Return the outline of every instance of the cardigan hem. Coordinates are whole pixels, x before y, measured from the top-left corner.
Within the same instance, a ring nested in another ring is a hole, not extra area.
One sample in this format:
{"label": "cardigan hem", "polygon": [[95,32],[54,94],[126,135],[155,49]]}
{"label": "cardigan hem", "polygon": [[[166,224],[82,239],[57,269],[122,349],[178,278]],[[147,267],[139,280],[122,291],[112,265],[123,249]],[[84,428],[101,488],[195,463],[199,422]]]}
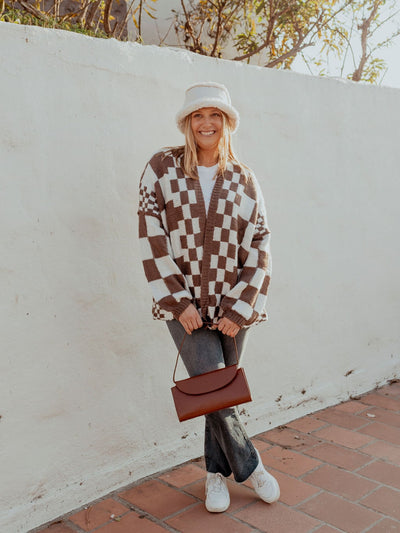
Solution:
{"label": "cardigan hem", "polygon": [[245,318],[236,312],[230,309],[224,311],[223,316],[227,318],[236,324],[241,327],[242,327],[247,324],[245,323],[247,322]]}

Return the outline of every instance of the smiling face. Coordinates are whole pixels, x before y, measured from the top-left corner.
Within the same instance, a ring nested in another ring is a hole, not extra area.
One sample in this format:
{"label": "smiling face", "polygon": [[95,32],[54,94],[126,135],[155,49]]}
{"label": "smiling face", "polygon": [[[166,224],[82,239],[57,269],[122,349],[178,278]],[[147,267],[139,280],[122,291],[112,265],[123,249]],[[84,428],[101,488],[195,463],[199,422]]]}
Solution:
{"label": "smiling face", "polygon": [[217,150],[222,135],[223,125],[222,112],[217,108],[207,107],[194,111],[191,115],[191,126],[198,149],[203,150]]}

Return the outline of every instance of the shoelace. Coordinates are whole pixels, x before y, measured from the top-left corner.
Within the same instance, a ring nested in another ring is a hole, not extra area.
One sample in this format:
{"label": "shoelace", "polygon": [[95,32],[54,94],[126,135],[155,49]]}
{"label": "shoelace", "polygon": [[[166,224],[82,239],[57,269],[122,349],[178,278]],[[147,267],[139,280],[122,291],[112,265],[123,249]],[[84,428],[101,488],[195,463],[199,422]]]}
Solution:
{"label": "shoelace", "polygon": [[217,475],[212,477],[210,481],[207,484],[207,491],[211,493],[211,492],[218,493],[224,490],[225,489],[225,485],[221,474],[217,473]]}
{"label": "shoelace", "polygon": [[254,472],[253,474],[253,478],[255,481],[258,487],[260,488],[264,485],[267,484],[269,480],[267,476],[266,477],[264,472]]}

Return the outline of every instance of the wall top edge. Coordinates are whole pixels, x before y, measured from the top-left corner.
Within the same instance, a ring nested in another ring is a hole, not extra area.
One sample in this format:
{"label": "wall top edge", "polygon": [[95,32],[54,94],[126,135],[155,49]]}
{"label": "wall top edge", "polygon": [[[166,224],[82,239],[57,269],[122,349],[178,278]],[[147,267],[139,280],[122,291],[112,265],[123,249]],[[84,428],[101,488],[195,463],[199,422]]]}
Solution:
{"label": "wall top edge", "polygon": [[[130,41],[119,41],[113,38],[104,39],[59,29],[43,28],[39,26],[24,25],[0,21],[0,42],[8,36],[23,37],[27,43],[38,44],[42,41],[48,45],[52,41],[56,43],[72,43],[76,46],[85,41],[88,47],[99,47],[118,54],[120,59],[126,55],[134,57],[139,54],[164,60],[166,56],[178,58],[184,63],[193,65],[204,62],[214,65],[227,65],[231,68],[256,72],[261,72],[265,75],[276,78],[284,76],[294,79],[301,79],[305,82],[314,83],[336,84],[338,86],[359,90],[380,91],[390,91],[397,95],[400,94],[400,89],[383,85],[379,86],[369,84],[365,82],[357,82],[337,77],[328,77],[314,76],[309,74],[285,70],[268,69],[260,66],[247,64],[226,59],[208,57],[174,47],[163,47],[155,45],[143,45]],[[110,66],[110,70],[120,71],[120,62]],[[91,64],[96,68],[98,59],[90,54]]]}

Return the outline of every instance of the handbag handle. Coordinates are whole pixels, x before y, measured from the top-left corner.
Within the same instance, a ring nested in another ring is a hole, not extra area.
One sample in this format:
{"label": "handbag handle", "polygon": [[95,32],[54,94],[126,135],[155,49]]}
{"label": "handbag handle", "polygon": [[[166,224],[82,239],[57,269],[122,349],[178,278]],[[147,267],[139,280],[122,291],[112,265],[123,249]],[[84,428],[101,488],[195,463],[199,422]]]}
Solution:
{"label": "handbag handle", "polygon": [[[173,376],[173,381],[176,385],[176,373],[179,357],[180,354],[185,340],[187,335],[187,333],[185,330],[185,334],[179,347],[177,356],[174,369]],[[239,365],[239,359],[237,347],[236,339],[234,336],[233,338],[235,349],[236,357],[236,361],[235,365]],[[210,322],[203,322],[203,326],[211,325],[215,325],[214,323]]]}

